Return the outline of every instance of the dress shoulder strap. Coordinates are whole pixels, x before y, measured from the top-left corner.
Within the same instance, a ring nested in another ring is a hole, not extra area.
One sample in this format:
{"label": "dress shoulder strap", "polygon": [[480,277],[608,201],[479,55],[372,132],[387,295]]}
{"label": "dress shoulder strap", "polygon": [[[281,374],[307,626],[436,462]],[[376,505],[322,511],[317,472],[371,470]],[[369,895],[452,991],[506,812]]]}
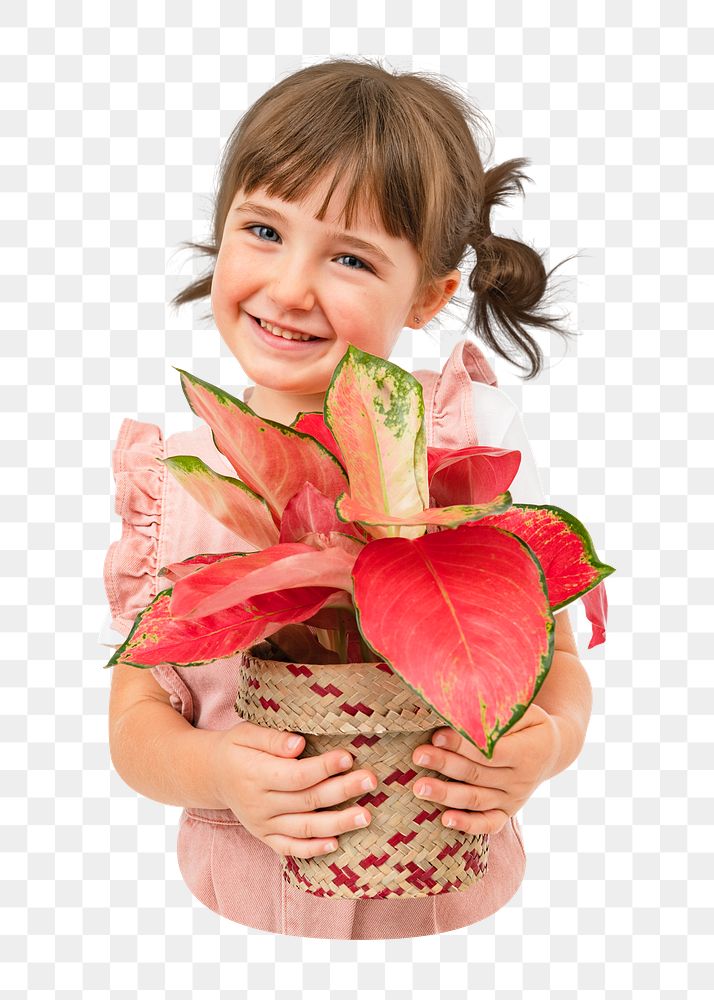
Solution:
{"label": "dress shoulder strap", "polygon": [[459,448],[479,445],[473,409],[472,382],[477,381],[496,386],[497,379],[490,365],[477,345],[463,337],[455,345],[441,372],[423,369],[412,373],[422,384],[425,410],[425,423],[427,430],[427,445],[436,447]]}

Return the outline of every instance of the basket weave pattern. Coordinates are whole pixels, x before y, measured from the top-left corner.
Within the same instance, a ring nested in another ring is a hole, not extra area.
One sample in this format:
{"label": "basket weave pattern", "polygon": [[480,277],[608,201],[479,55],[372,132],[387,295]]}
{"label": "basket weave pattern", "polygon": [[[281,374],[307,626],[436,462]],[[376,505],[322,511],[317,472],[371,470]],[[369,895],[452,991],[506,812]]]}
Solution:
{"label": "basket weave pattern", "polygon": [[442,805],[414,797],[412,786],[418,776],[436,776],[448,782],[447,776],[413,764],[412,755],[418,745],[429,742],[433,731],[445,722],[384,662],[324,664],[305,664],[263,659],[245,651],[241,657],[239,691],[235,706],[242,719],[264,726],[302,734],[306,740],[301,759],[337,748],[347,749],[354,758],[353,770],[368,768],[378,777],[377,788],[331,808],[342,809],[358,803],[373,814],[369,826],[338,834],[336,852],[312,858],[285,857],[282,876],[289,884],[314,895],[336,898],[378,898],[434,895],[468,888],[486,874],[488,861],[488,834],[470,835],[441,825]]}

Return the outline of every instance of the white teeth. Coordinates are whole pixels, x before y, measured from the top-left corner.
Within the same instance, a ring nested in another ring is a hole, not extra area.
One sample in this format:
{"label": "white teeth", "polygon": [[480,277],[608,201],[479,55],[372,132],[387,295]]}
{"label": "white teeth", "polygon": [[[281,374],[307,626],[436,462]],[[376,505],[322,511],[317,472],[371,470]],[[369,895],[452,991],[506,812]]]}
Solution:
{"label": "white teeth", "polygon": [[259,318],[260,325],[274,335],[290,340],[298,340],[305,341],[317,339],[305,334],[300,334],[282,330],[281,328],[270,324]]}

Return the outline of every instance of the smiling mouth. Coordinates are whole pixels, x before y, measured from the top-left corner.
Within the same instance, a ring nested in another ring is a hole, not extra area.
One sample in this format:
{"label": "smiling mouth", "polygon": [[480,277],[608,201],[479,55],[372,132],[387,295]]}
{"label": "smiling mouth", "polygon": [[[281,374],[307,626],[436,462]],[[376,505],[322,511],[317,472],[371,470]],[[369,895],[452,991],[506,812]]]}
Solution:
{"label": "smiling mouth", "polygon": [[313,335],[295,333],[292,331],[282,331],[282,328],[278,327],[282,333],[274,333],[273,329],[269,329],[259,317],[251,316],[255,323],[270,336],[274,336],[278,339],[290,341],[309,342],[324,339]]}

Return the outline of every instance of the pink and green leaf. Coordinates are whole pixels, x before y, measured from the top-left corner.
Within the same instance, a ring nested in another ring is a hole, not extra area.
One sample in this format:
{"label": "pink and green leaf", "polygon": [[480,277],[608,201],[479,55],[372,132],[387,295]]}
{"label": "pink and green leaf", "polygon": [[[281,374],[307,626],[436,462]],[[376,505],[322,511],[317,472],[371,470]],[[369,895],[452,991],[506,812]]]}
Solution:
{"label": "pink and green leaf", "polygon": [[538,559],[546,578],[548,595],[553,611],[558,611],[597,586],[609,575],[614,572],[614,568],[600,561],[595,551],[591,537],[581,522],[567,511],[552,505],[513,504],[506,512],[484,519],[481,523],[494,526],[514,533],[530,547]]}
{"label": "pink and green leaf", "polygon": [[177,619],[170,615],[171,587],[163,591],[137,617],[129,635],[105,666],[121,663],[139,667],[150,667],[165,663],[181,666],[194,666],[231,656],[268,636],[284,625],[304,621],[315,615],[336,593],[328,587],[305,587],[261,595],[242,606],[230,608],[221,613],[198,619]]}
{"label": "pink and green leaf", "polygon": [[[242,553],[213,562],[183,577],[175,583],[171,600],[171,614],[177,617],[199,617],[193,614],[198,604],[206,598],[213,596],[232,583],[241,580],[249,574],[294,554],[312,551],[305,543],[283,543],[258,552]],[[241,602],[233,601],[233,605]]]}
{"label": "pink and green leaf", "polygon": [[277,543],[279,532],[269,506],[264,499],[238,479],[217,473],[204,463],[200,458],[192,456],[173,456],[162,460],[177,481],[205,510],[226,527],[248,543],[258,549]]}
{"label": "pink and green leaf", "polygon": [[203,617],[243,603],[257,595],[276,590],[309,586],[318,586],[350,591],[352,566],[363,545],[354,539],[351,551],[341,545],[319,550],[300,543],[288,543],[272,547],[261,552],[218,562],[178,582],[175,586],[171,606],[172,614],[178,617]]}
{"label": "pink and green leaf", "polygon": [[[335,506],[338,516],[350,522],[356,522],[365,526],[369,530],[377,526],[398,527],[428,525],[446,528],[454,528],[463,523],[477,521],[482,518],[508,509],[512,502],[510,493],[507,491],[483,503],[472,505],[458,505],[429,508],[418,511],[406,517],[389,516],[379,510],[369,509],[358,503],[346,493],[338,497]],[[392,531],[370,531],[374,537],[385,537],[396,534]],[[399,537],[418,537],[417,532],[406,533],[400,530]]]}
{"label": "pink and green leaf", "polygon": [[452,727],[491,758],[496,740],[522,716],[543,682],[551,663],[554,644],[554,621],[549,607],[543,570],[528,546],[512,533],[479,522],[465,528],[425,535],[417,539],[389,538],[376,540],[364,547],[353,568],[354,601],[360,632],[371,648],[401,676],[404,681]]}
{"label": "pink and green leaf", "polygon": [[277,523],[289,499],[308,481],[328,497],[333,499],[349,486],[344,470],[333,454],[312,437],[277,422],[259,417],[247,404],[224,391],[180,369],[183,390],[193,411],[211,427],[216,447],[230,462],[241,481],[266,502]]}
{"label": "pink and green leaf", "polygon": [[388,361],[360,350],[350,345],[335,369],[326,394],[324,406],[325,420],[342,453],[349,480],[348,493],[359,506],[400,518],[407,518],[429,506],[429,496],[423,397],[420,383],[409,373]]}
{"label": "pink and green leaf", "polygon": [[204,567],[227,558],[245,554],[241,552],[229,552],[225,553],[209,553],[197,554],[186,559],[168,564],[160,568],[157,575],[165,578],[167,582],[174,583]]}

